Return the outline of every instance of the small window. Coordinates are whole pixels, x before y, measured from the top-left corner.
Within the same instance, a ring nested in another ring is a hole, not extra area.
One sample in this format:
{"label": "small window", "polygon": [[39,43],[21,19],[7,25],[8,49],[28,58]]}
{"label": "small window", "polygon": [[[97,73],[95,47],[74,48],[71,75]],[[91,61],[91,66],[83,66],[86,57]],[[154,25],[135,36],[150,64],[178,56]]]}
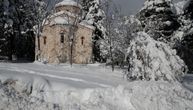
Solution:
{"label": "small window", "polygon": [[46,45],[46,41],[47,37],[45,36],[44,35],[43,40],[44,45]]}
{"label": "small window", "polygon": [[85,39],[82,35],[81,40],[81,44],[84,45],[84,39]]}
{"label": "small window", "polygon": [[63,43],[64,43],[64,34],[62,33],[61,35],[60,42]]}

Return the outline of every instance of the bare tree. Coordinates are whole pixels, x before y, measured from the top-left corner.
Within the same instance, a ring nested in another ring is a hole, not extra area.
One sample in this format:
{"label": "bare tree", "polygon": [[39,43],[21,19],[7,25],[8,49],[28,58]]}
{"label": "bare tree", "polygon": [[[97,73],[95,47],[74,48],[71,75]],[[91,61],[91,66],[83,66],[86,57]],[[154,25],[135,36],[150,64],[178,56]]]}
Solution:
{"label": "bare tree", "polygon": [[112,2],[114,1],[106,1],[104,5],[104,9],[106,16],[105,27],[106,25],[106,36],[104,40],[103,44],[108,53],[107,54],[107,59],[108,59],[111,61],[106,64],[110,63],[112,67],[112,71],[114,71],[115,65],[120,65],[120,67],[123,67],[126,59],[127,53],[127,48],[129,47],[130,41],[132,37],[132,33],[136,33],[134,32],[137,31],[139,23],[138,22],[136,18],[132,16],[128,17],[121,14],[121,7],[120,7]]}
{"label": "bare tree", "polygon": [[[73,61],[73,50],[75,43],[74,45],[75,41],[78,27],[78,23],[79,23],[82,16],[82,10],[76,10],[81,12],[75,12],[74,18],[71,22],[71,18],[70,20],[69,15],[68,16],[67,14],[68,18],[69,23],[68,23],[70,27],[69,28],[68,37],[70,49],[70,64],[72,67]],[[77,7],[79,5],[80,1],[78,0],[77,1]]]}
{"label": "bare tree", "polygon": [[36,24],[34,30],[36,36],[37,42],[37,49],[36,47],[37,51],[36,60],[39,60],[40,58],[41,51],[40,48],[40,37],[43,30],[44,25],[45,27],[46,19],[47,21],[48,17],[51,13],[50,12],[52,11],[49,11],[54,9],[54,5],[60,0],[53,0],[55,1],[49,0],[44,0],[43,2],[41,1],[33,0],[34,14],[35,12],[36,17],[35,22],[36,20]]}
{"label": "bare tree", "polygon": [[115,21],[115,14],[114,12],[115,6],[112,10],[112,7],[113,1],[109,0],[111,1],[107,1],[104,3],[105,7],[104,5],[105,9],[104,9],[106,16],[105,26],[106,28],[106,36],[104,40],[104,45],[106,48],[109,54],[109,55],[111,62],[110,61],[112,68],[112,70],[113,72],[115,67],[114,62],[115,64],[114,59],[114,53],[113,53],[115,45],[114,41],[115,39],[114,40],[115,36],[114,31],[115,27],[114,29]]}

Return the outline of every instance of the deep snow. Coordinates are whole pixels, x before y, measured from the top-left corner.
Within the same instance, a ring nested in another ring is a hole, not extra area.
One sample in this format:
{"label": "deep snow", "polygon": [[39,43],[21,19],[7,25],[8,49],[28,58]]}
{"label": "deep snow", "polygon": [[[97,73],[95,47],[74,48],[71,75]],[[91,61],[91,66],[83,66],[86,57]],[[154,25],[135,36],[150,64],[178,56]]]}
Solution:
{"label": "deep snow", "polygon": [[[122,71],[118,70],[111,72],[111,69],[100,64],[86,65],[73,65],[72,68],[68,64],[58,65],[46,65],[38,63],[0,63],[0,109],[14,109],[18,110],[20,108],[24,109],[43,110],[56,110],[60,109],[67,110],[193,110],[193,93],[189,90],[193,90],[193,75],[187,75],[184,79],[183,86],[178,82],[174,82],[170,83],[162,81],[142,81],[128,82],[123,79],[123,75]],[[188,89],[184,88],[185,85]]]}

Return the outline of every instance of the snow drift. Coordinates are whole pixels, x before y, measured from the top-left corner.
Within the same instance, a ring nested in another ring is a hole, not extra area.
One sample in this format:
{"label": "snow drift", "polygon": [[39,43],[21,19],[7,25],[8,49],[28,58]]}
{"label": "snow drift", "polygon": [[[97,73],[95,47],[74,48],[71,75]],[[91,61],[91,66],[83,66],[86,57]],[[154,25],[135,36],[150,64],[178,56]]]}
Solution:
{"label": "snow drift", "polygon": [[176,51],[172,49],[171,48],[170,46],[162,42],[157,41],[152,38],[147,34],[143,32],[139,32],[136,36],[131,42],[131,44],[129,48],[128,49],[128,59],[127,57],[129,64],[129,73],[128,71],[127,76],[129,79],[136,80],[134,79],[149,80],[160,80],[173,81],[180,80],[182,75],[183,76],[186,72],[187,68],[182,60],[176,55]]}
{"label": "snow drift", "polygon": [[[86,66],[75,65],[71,69],[69,65],[58,66],[54,65],[45,65],[37,63],[31,64],[14,64],[4,63],[0,65],[0,110],[40,110],[193,110],[193,93],[185,88],[178,82],[156,81],[141,81],[129,82],[125,83],[120,73],[115,71],[113,74],[110,69],[106,68],[107,69],[102,68],[98,65]],[[187,76],[184,81],[185,86],[192,90],[192,77]],[[110,83],[111,86],[89,86],[89,80],[92,80],[102,84],[106,84]],[[68,76],[68,78],[72,78],[73,80],[65,80],[66,76],[69,72],[72,76]],[[78,79],[84,78],[87,83],[81,83]],[[85,88],[79,88],[76,86],[88,86]],[[113,82],[121,84],[113,86]],[[76,77],[77,83],[72,83]],[[105,83],[100,81],[104,79]],[[118,81],[121,79],[122,82]],[[41,68],[37,67],[41,66]]]}
{"label": "snow drift", "polygon": [[[56,108],[54,104],[45,102],[45,101],[36,97],[31,96],[29,93],[30,92],[25,91],[21,91],[21,89],[15,87],[14,85],[18,82],[17,81],[11,80],[6,80],[6,81],[2,83],[0,80],[0,109],[3,110],[24,110],[22,109],[29,110],[43,110],[47,109],[50,110]],[[27,90],[27,88],[25,88],[25,90]],[[22,89],[23,90],[24,90],[24,88]],[[24,82],[23,84],[25,84]]]}
{"label": "snow drift", "polygon": [[[107,88],[85,89],[79,89],[67,88],[63,91],[41,90],[38,94],[43,98],[37,98],[30,95],[23,91],[16,90],[17,81],[12,81],[10,80],[0,84],[0,105],[1,103],[0,109],[6,110],[9,109],[19,110],[20,109],[25,109],[32,110],[30,109],[47,110],[45,109],[52,110],[193,110],[193,93],[189,91],[184,88],[178,83],[171,83],[159,81],[138,81],[130,83],[124,86],[119,86],[115,88]],[[51,100],[46,100],[46,94],[54,94]],[[54,99],[56,99],[60,102],[54,102]],[[49,85],[46,82],[45,85]],[[9,82],[15,82],[14,83]],[[35,88],[37,87],[32,87]]]}

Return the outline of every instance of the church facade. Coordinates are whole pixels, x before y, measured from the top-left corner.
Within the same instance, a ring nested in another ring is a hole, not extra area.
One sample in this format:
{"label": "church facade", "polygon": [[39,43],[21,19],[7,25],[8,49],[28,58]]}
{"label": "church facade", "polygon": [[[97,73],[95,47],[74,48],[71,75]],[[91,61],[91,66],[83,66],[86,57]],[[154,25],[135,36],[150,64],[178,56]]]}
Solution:
{"label": "church facade", "polygon": [[48,63],[68,63],[84,64],[91,63],[92,61],[93,46],[92,41],[92,36],[94,29],[94,27],[90,25],[86,22],[85,21],[81,21],[81,5],[71,0],[65,0],[55,5],[55,10],[54,14],[50,15],[45,21],[44,20],[45,24],[43,28],[43,31],[40,38],[40,50],[37,49],[38,47],[38,42],[36,38],[36,56],[39,54],[39,60],[45,61]]}

